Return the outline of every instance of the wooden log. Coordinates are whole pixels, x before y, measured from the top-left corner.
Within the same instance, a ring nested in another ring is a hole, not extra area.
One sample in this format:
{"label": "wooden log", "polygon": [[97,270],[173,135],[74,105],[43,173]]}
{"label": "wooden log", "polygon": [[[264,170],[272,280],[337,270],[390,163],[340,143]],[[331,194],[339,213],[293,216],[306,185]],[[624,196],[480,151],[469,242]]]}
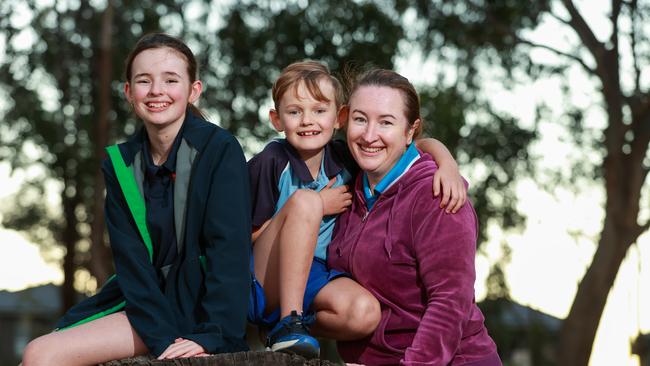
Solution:
{"label": "wooden log", "polygon": [[317,359],[307,360],[300,356],[277,352],[259,351],[218,354],[205,357],[182,358],[167,360],[156,360],[152,357],[148,356],[142,356],[120,360],[111,361],[98,366],[286,366],[335,366],[337,364],[330,361]]}

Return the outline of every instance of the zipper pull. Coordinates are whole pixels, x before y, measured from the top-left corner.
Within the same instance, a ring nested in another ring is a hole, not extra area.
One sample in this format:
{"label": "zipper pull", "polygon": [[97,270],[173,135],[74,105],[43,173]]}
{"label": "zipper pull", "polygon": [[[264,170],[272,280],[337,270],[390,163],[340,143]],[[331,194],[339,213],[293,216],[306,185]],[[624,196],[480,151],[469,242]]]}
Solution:
{"label": "zipper pull", "polygon": [[369,210],[368,212],[367,209],[361,221],[364,222],[365,222],[365,221],[369,214]]}

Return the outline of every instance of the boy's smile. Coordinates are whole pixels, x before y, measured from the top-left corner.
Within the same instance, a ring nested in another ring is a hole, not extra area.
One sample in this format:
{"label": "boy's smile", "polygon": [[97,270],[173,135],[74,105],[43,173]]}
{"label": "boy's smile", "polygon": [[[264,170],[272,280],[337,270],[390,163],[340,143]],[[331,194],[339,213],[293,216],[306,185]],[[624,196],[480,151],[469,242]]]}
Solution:
{"label": "boy's smile", "polygon": [[299,136],[304,137],[311,136],[315,136],[320,134],[320,132],[318,131],[305,131],[303,132],[297,132]]}
{"label": "boy's smile", "polygon": [[335,128],[339,127],[337,111],[335,100],[335,91],[330,81],[323,79],[318,82],[322,94],[330,100],[316,100],[302,82],[295,87],[288,90],[281,98],[278,110],[270,110],[270,118],[277,131],[284,132],[287,140],[297,151],[305,161],[321,153],[325,145],[331,140]]}

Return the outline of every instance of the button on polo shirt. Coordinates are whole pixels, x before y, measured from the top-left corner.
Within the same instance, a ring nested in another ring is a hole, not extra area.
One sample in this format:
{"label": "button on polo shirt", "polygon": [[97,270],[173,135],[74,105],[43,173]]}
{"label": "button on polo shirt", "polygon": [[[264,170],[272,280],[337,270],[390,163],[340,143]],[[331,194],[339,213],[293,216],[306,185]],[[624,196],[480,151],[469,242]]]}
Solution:
{"label": "button on polo shirt", "polygon": [[149,148],[149,142],[147,136],[143,145],[143,153],[145,169],[143,186],[146,209],[147,224],[153,244],[154,254],[154,266],[159,270],[163,267],[171,265],[177,256],[177,246],[174,217],[174,184],[176,161],[176,156],[182,136],[182,127],[173,144],[167,159],[163,164],[158,166],[154,164]]}

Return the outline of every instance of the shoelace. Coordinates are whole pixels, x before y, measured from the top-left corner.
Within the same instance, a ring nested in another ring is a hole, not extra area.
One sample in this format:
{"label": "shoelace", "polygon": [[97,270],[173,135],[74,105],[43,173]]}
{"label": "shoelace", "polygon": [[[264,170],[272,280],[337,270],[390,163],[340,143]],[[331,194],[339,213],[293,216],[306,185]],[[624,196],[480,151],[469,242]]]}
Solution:
{"label": "shoelace", "polygon": [[315,320],[315,314],[311,313],[307,315],[299,315],[295,312],[291,312],[292,319],[281,325],[281,327],[271,334],[268,335],[268,341],[283,329],[289,333],[293,333],[292,330],[301,328],[306,330],[309,334],[310,326]]}

